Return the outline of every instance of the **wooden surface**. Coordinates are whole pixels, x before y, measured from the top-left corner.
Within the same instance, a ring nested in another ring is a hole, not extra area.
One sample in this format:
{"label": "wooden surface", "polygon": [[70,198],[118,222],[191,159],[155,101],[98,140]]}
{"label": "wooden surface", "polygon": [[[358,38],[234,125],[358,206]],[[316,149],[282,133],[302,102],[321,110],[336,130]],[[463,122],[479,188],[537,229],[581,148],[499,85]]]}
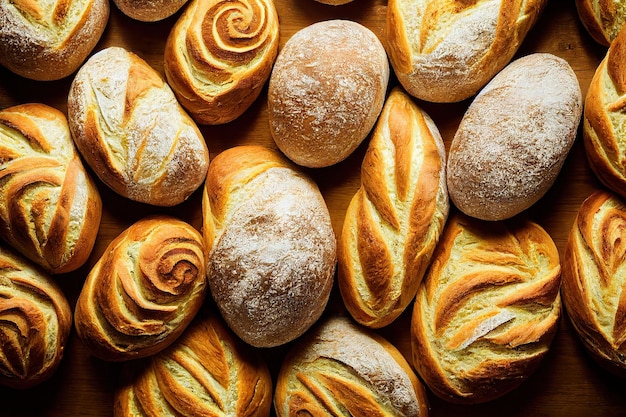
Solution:
{"label": "wooden surface", "polygon": [[[604,372],[587,356],[567,319],[563,319],[551,349],[538,371],[516,391],[494,402],[476,406],[449,405],[429,394],[431,416],[626,416],[626,383]],[[25,391],[0,388],[0,416],[110,416],[120,365],[107,363],[90,357],[72,332],[61,367],[51,379],[38,387]],[[567,60],[576,72],[584,96],[596,67],[607,51],[589,37],[578,19],[573,0],[549,0],[549,4],[517,55],[533,52],[550,52]],[[562,254],[568,233],[580,204],[599,184],[589,169],[579,134],[559,178],[549,192],[528,214],[550,233]],[[201,228],[200,190],[181,206],[165,209],[146,206],[122,199],[99,182],[104,204],[103,219],[95,248],[87,264],[76,272],[57,277],[73,307],[86,274],[113,238],[124,229],[147,214],[162,212],[175,215]],[[351,19],[364,24],[384,39],[386,0],[356,0],[351,4],[336,7],[319,4],[311,0],[275,0],[281,26],[281,48],[295,31],[313,22],[335,18]],[[140,23],[125,17],[113,5],[109,24],[96,50],[115,45],[133,50],[163,75],[162,51],[167,34],[179,14],[159,23]],[[224,149],[241,144],[255,143],[275,147],[269,133],[264,93],[241,118],[227,125],[201,128],[213,157]],[[345,161],[333,167],[308,171],[318,183],[328,203],[335,231],[339,233],[347,204],[358,187],[360,163],[368,141]],[[0,67],[0,108],[30,102],[43,102],[66,112],[66,99],[72,76],[56,82],[30,82]],[[419,103],[435,120],[448,147],[469,100],[455,104]],[[408,311],[389,327],[379,331],[409,356],[409,315]],[[287,346],[262,351],[273,373],[277,371]],[[335,289],[331,306],[341,302]]]}

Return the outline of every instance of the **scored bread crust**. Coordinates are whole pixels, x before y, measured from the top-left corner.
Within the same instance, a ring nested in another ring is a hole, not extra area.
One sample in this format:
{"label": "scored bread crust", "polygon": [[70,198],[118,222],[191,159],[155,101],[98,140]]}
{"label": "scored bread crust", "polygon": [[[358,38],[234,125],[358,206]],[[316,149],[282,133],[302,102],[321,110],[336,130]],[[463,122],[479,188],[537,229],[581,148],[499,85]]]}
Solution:
{"label": "scored bread crust", "polygon": [[576,0],[575,2],[579,18],[588,32],[595,41],[604,46],[608,47],[611,43],[618,35],[626,20],[626,7],[622,1],[584,0]]}

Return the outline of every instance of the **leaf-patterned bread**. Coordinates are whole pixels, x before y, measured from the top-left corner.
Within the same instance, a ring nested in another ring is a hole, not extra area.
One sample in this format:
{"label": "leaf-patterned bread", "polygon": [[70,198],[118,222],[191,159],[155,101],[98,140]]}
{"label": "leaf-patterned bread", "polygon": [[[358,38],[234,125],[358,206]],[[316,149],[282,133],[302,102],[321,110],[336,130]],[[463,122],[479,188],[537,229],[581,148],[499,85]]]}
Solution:
{"label": "leaf-patterned bread", "polygon": [[449,220],[435,252],[431,265],[417,294],[411,324],[411,336],[413,364],[428,387],[439,397],[450,402],[465,403],[479,403],[493,400],[516,388],[534,372],[548,351],[556,330],[561,311],[559,254],[554,243],[545,230],[535,223],[522,219],[506,222],[486,222],[455,214]]}

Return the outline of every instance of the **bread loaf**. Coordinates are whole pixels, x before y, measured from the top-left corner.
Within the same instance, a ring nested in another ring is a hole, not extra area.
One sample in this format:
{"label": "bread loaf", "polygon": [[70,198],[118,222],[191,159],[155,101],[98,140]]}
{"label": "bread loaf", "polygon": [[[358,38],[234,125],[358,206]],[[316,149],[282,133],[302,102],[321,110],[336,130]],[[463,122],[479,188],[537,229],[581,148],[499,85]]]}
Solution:
{"label": "bread loaf", "polygon": [[19,75],[31,79],[41,81],[57,80],[70,75],[85,61],[100,39],[108,23],[110,9],[108,0],[70,0],[62,1],[26,0],[10,1],[0,1],[0,64]]}
{"label": "bread loaf", "polygon": [[51,273],[57,274],[76,270],[87,261],[96,240],[101,220],[102,204],[98,189],[85,169],[74,146],[65,115],[54,108],[43,104],[29,103],[0,110],[0,236],[22,254]]}
{"label": "bread loaf", "polygon": [[582,112],[582,97],[580,87],[575,73],[566,61],[551,54],[536,53],[518,59],[507,66],[483,88],[470,105],[463,117],[450,146],[447,165],[447,183],[450,196],[455,205],[467,215],[486,220],[502,220],[515,216],[533,205],[545,194],[555,181],[575,140]]}
{"label": "bread loaf", "polygon": [[32,388],[50,378],[56,371],[60,365],[72,324],[72,315],[70,306],[64,294],[52,278],[25,258],[4,246],[0,246],[0,325],[0,332],[2,339],[0,346],[0,385],[20,389]]}
{"label": "bread loaf", "polygon": [[585,28],[594,40],[600,44],[608,47],[617,36],[626,21],[626,9],[621,1],[582,0],[576,0],[575,4],[577,9],[578,15]]}
{"label": "bread loaf", "polygon": [[113,0],[113,3],[127,16],[133,19],[143,22],[154,22],[166,19],[174,14],[184,6],[187,2],[187,0]]}
{"label": "bread loaf", "polygon": [[388,52],[393,69],[403,87],[413,96],[426,101],[446,103],[461,101],[474,95],[512,59],[544,8],[547,0],[532,0],[521,2],[507,0],[459,2],[454,0],[389,0],[386,27]]}
{"label": "bread loaf", "polygon": [[174,206],[188,198],[203,182],[208,168],[209,156],[207,146],[197,126],[178,103],[171,89],[156,71],[137,55],[119,47],[109,47],[95,54],[81,67],[71,85],[68,100],[68,117],[72,135],[79,150],[86,161],[102,181],[117,193],[132,200],[158,206]]}
{"label": "bread loaf", "polygon": [[134,223],[114,239],[89,273],[79,296],[74,315],[75,326],[79,337],[92,355],[108,361],[119,361],[139,358],[156,354],[176,340],[199,310],[206,294],[206,265],[202,236],[190,225],[180,220],[166,216],[151,216]]}
{"label": "bread loaf", "polygon": [[278,55],[270,77],[268,93],[268,113],[271,134],[277,146],[289,159],[302,166],[314,168],[326,167],[337,163],[348,157],[368,135],[375,123],[384,103],[389,77],[389,67],[387,55],[381,43],[374,33],[359,23],[346,20],[331,20],[315,23],[296,32],[286,43]]}
{"label": "bread loaf", "polygon": [[234,147],[222,152],[211,163],[205,184],[202,209],[205,246],[210,252],[208,262],[209,284],[212,296],[229,326],[245,342],[256,347],[275,347],[291,341],[303,334],[321,315],[328,301],[333,282],[336,265],[336,241],[327,207],[317,185],[278,152],[261,146],[250,145]]}
{"label": "bread loaf", "polygon": [[164,66],[166,77],[181,104],[199,124],[221,124],[233,121],[244,113],[257,98],[269,77],[278,50],[279,34],[279,21],[272,0],[252,0],[235,3],[219,0],[192,0],[171,30],[165,47]]}
{"label": "bread loaf", "polygon": [[449,206],[445,175],[445,148],[439,132],[431,118],[400,89],[394,89],[387,100],[372,136],[361,169],[361,186],[348,207],[338,248],[338,283],[344,303],[355,320],[369,327],[378,328],[388,325],[400,315],[413,299],[447,218]]}
{"label": "bread loaf", "polygon": [[537,224],[523,219],[505,222],[485,222],[456,213],[448,221],[436,250],[429,270],[417,293],[411,324],[411,337],[413,364],[427,386],[439,397],[449,402],[469,404],[487,402],[500,397],[521,385],[537,369],[550,347],[561,314],[559,253],[556,246],[546,231]]}

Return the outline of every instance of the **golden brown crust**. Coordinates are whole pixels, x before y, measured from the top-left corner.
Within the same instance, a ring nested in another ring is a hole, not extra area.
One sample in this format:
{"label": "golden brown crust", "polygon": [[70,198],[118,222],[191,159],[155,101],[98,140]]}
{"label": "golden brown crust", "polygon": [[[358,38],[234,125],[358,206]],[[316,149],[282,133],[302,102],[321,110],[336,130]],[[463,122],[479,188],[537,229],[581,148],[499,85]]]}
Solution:
{"label": "golden brown crust", "polygon": [[595,41],[604,46],[608,47],[611,43],[618,35],[626,20],[626,8],[622,1],[606,0],[577,0],[575,2],[579,18],[588,32]]}
{"label": "golden brown crust", "polygon": [[116,6],[127,16],[133,19],[144,22],[156,22],[167,18],[171,16],[184,6],[188,0],[113,0]]}

